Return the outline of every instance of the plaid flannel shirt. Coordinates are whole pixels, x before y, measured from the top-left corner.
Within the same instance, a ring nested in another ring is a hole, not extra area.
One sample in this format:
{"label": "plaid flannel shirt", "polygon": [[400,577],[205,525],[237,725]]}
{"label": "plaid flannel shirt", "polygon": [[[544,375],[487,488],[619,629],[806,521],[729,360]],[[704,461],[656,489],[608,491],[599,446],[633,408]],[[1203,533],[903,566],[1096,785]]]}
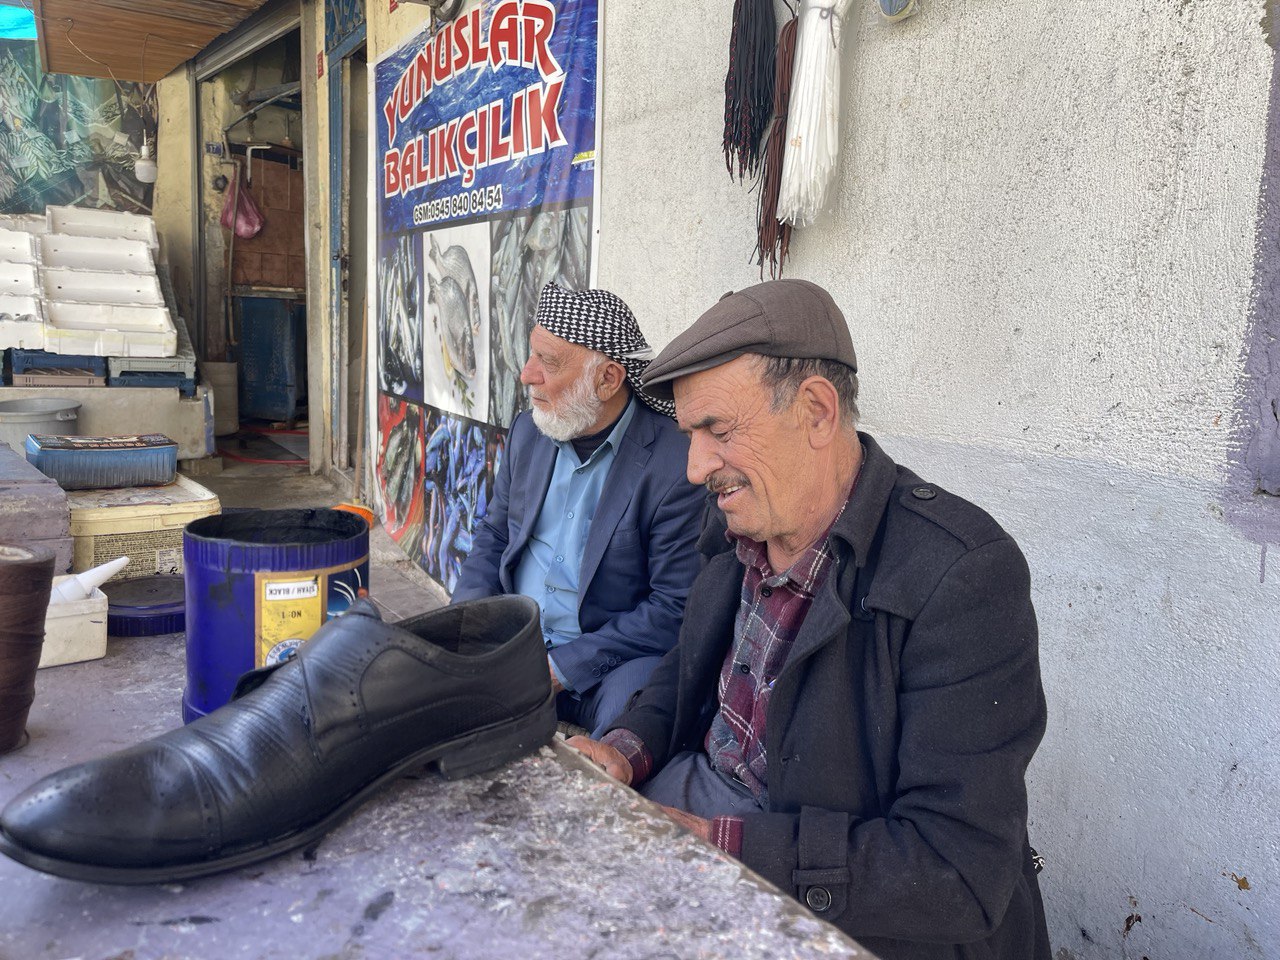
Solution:
{"label": "plaid flannel shirt", "polygon": [[[712,722],[704,744],[711,766],[750,790],[762,809],[768,806],[767,759],[764,740],[769,702],[773,687],[789,655],[815,595],[831,569],[832,553],[828,539],[830,527],[786,571],[775,573],[768,562],[766,544],[730,533],[726,536],[735,543],[736,554],[745,569],[739,610],[735,621],[734,640],[723,665],[717,691],[720,707]],[[642,783],[652,774],[653,757],[638,736],[626,729],[615,729],[602,738],[625,756],[633,769],[633,786]],[[710,837],[715,845],[735,856],[741,855],[743,821],[739,816],[713,817]],[[846,503],[856,488],[856,478]]]}

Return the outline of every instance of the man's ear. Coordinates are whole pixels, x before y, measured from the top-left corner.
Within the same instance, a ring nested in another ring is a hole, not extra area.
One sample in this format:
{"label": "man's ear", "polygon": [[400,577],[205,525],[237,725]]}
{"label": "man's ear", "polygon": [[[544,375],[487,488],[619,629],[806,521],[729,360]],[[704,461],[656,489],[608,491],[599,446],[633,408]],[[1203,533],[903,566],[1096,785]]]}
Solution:
{"label": "man's ear", "polygon": [[610,360],[601,367],[597,377],[597,393],[601,400],[606,401],[613,397],[626,381],[626,370],[614,360]]}
{"label": "man's ear", "polygon": [[803,381],[797,392],[796,402],[801,426],[807,433],[810,445],[815,448],[826,447],[840,434],[839,397],[835,387],[825,377],[813,376]]}

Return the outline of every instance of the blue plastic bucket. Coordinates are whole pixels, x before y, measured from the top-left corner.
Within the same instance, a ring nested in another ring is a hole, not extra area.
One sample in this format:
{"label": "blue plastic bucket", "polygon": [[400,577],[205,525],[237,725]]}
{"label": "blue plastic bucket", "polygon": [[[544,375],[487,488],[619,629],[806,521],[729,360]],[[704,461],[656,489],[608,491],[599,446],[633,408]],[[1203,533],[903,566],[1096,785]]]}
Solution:
{"label": "blue plastic bucket", "polygon": [[184,531],[187,681],[183,697],[183,721],[189,722],[227,703],[241,674],[285,659],[328,619],[342,612],[368,584],[368,524],[356,514],[330,509],[290,509],[236,512],[202,518],[188,524]]}

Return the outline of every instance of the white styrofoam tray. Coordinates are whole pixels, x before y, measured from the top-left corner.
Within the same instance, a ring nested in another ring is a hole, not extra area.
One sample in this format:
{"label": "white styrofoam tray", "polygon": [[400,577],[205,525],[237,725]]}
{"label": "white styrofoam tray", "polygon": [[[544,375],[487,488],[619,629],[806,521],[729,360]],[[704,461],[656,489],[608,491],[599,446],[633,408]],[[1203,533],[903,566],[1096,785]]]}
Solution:
{"label": "white styrofoam tray", "polygon": [[48,233],[90,237],[120,238],[143,241],[153,249],[158,249],[158,238],[153,218],[115,211],[66,206],[47,206]]}
{"label": "white styrofoam tray", "polygon": [[[46,268],[67,268],[92,271],[119,271],[149,274],[155,274],[155,267],[150,247],[142,241],[119,239],[48,234],[39,238],[41,260]],[[0,243],[4,239],[0,233]]]}
{"label": "white styrofoam tray", "polygon": [[23,231],[35,235],[41,235],[46,233],[48,229],[47,216],[39,214],[23,214],[21,215],[0,215],[0,226],[6,229]]}
{"label": "white styrofoam tray", "polygon": [[34,264],[28,263],[0,262],[0,294],[15,296],[33,297],[41,295],[37,280],[37,270]]}
{"label": "white styrofoam tray", "polygon": [[36,252],[36,237],[26,231],[7,229],[0,226],[0,260],[11,262],[30,263],[35,263],[37,259]]}
{"label": "white styrofoam tray", "polygon": [[163,306],[164,300],[157,278],[154,274],[78,270],[62,267],[48,267],[40,272],[46,300],[91,304],[115,304]]}
{"label": "white styrofoam tray", "polygon": [[174,356],[177,348],[177,335],[167,308],[155,306],[95,304],[50,301],[46,304],[45,349],[54,353],[117,357],[142,357],[157,358]]}
{"label": "white styrofoam tray", "polygon": [[37,350],[44,349],[45,338],[42,307],[40,302],[36,297],[0,294],[0,349],[16,348]]}

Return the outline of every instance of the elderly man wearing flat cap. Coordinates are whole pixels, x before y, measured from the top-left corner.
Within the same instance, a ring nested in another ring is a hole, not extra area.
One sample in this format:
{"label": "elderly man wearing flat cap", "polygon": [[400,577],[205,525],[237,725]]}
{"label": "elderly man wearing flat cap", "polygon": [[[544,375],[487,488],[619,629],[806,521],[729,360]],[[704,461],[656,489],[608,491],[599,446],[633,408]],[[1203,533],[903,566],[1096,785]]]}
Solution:
{"label": "elderly man wearing flat cap", "polygon": [[676,641],[688,591],[700,565],[696,544],[705,493],[685,478],[688,442],[674,424],[672,401],[654,398],[640,388],[640,377],[653,353],[625,302],[605,290],[571,291],[549,282],[541,292],[530,338],[530,356],[520,375],[533,407],[512,423],[493,498],[455,587],[453,601],[517,592],[538,601],[559,718],[601,734]]}
{"label": "elderly man wearing flat cap", "polygon": [[896,464],[868,434],[857,432],[857,364],[846,320],[826,290],[803,280],[780,280],[727,295],[663,350],[644,375],[646,390],[674,396],[679,427],[690,437],[688,479],[709,489],[715,502],[698,544],[705,560],[676,647],[600,742],[577,736],[569,742],[667,809],[678,821],[739,859],[858,939],[883,960],[981,957],[996,960],[1048,960],[1049,950],[1034,853],[1028,844],[1025,770],[1044,732],[1046,716],[1027,566],[1015,542],[984,511]]}

